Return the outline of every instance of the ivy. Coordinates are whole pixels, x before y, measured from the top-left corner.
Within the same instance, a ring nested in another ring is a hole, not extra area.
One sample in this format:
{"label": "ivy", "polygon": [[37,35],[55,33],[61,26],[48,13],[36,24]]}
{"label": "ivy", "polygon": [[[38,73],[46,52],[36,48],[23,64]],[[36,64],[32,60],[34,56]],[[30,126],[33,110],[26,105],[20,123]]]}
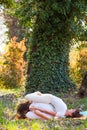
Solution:
{"label": "ivy", "polygon": [[[80,21],[84,20],[86,16],[87,6],[87,1],[85,0],[76,0],[78,1],[70,0],[62,0],[64,1],[56,0],[43,0],[45,1],[37,0],[30,0],[24,1],[26,0],[21,0],[20,5],[16,12],[16,16],[17,15],[22,26],[24,26],[25,30],[27,30],[26,32],[26,36],[28,40],[28,46],[27,44],[28,49],[27,54],[27,71],[26,88],[27,92],[32,92],[38,90],[40,90],[46,92],[54,91],[55,92],[64,91],[70,88],[74,87],[74,85],[71,80],[69,76],[69,53],[72,39],[80,39],[83,34],[84,36],[84,30]],[[32,32],[29,32],[30,27],[32,30]]]}
{"label": "ivy", "polygon": [[14,0],[0,0],[0,4],[2,4],[6,7],[9,8],[14,4]]}

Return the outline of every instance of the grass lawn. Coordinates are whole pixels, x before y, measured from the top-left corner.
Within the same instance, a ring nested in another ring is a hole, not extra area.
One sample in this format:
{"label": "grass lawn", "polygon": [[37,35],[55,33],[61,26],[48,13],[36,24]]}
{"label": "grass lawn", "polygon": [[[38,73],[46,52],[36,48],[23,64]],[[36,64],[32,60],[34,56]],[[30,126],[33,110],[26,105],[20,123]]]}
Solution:
{"label": "grass lawn", "polygon": [[[33,121],[25,120],[17,120],[13,119],[13,117],[16,112],[17,105],[19,104],[20,100],[24,98],[24,89],[21,88],[20,90],[16,89],[10,90],[5,90],[7,89],[0,90],[0,130],[87,130],[87,119],[78,119],[66,118],[58,120],[57,121],[52,119],[52,120],[47,121],[37,120],[31,120]],[[80,98],[74,94],[70,93],[68,94],[64,94],[57,95],[55,95],[60,97],[60,95],[61,95],[61,98],[65,101],[68,106],[68,108],[81,108],[83,110],[87,110],[87,98]]]}

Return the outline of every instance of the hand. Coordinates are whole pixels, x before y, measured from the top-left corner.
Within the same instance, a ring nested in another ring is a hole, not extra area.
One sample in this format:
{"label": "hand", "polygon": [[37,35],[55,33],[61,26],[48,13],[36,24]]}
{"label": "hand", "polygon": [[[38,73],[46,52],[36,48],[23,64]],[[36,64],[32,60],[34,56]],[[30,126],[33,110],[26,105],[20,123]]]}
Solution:
{"label": "hand", "polygon": [[37,109],[33,106],[28,109],[31,111],[33,111]]}
{"label": "hand", "polygon": [[42,93],[38,91],[37,92],[36,91],[37,95],[42,95]]}
{"label": "hand", "polygon": [[63,118],[61,117],[59,117],[55,116],[54,118],[55,120],[59,120]]}

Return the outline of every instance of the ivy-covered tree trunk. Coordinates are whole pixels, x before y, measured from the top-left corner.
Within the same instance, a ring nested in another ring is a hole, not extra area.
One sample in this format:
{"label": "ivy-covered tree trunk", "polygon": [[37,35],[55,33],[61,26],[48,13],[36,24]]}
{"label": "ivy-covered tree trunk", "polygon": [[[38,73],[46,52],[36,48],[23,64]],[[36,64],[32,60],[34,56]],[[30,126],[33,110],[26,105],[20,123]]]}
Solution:
{"label": "ivy-covered tree trunk", "polygon": [[[16,13],[18,16],[20,22],[21,22],[22,26],[24,26],[27,34],[26,36],[29,44],[27,45],[28,49],[27,54],[27,75],[26,88],[27,92],[31,92],[39,90],[46,92],[54,91],[67,90],[67,88],[71,88],[71,86],[74,86],[69,77],[69,68],[68,70],[69,64],[69,51],[71,44],[71,40],[74,39],[74,40],[78,37],[79,39],[81,34],[83,34],[84,30],[82,26],[82,22],[84,19],[86,12],[87,0],[37,0],[21,0],[20,4]],[[32,33],[30,33],[30,28],[32,28]]]}
{"label": "ivy-covered tree trunk", "polygon": [[[47,2],[46,1],[42,2],[38,2],[36,21],[34,25],[34,28],[32,36],[32,42],[30,50],[28,55],[30,55],[30,57],[28,60],[28,70],[27,74],[28,74],[26,87],[27,91],[31,92],[39,90],[46,92],[52,91],[56,91],[57,92],[61,90],[66,90],[74,85],[71,81],[69,77],[69,68],[68,70],[69,64],[69,51],[70,35],[70,26],[68,20],[68,16],[63,14],[61,7],[58,6],[59,2],[51,1]],[[60,4],[62,7],[62,2]],[[53,6],[51,5],[52,3],[53,5]],[[59,7],[59,11],[58,9]]]}
{"label": "ivy-covered tree trunk", "polygon": [[[37,46],[32,45],[32,51],[30,56],[30,60],[28,66],[28,76],[26,89],[30,92],[36,91],[39,90],[46,92],[55,91],[57,92],[61,90],[67,90],[67,89],[72,87],[72,85],[74,86],[71,81],[68,74],[68,57],[69,49],[67,45],[60,45],[60,49],[58,45],[59,42],[54,44],[53,41],[51,44],[49,41],[48,45],[44,42],[41,46],[39,42]],[[34,52],[33,48],[37,48],[36,49]]]}

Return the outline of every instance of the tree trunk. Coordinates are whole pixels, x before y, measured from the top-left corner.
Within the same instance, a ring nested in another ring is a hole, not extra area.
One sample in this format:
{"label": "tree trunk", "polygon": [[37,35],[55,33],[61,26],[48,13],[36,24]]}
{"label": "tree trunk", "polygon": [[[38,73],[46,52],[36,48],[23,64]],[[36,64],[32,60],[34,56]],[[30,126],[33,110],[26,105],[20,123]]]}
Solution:
{"label": "tree trunk", "polygon": [[69,28],[70,28],[65,16],[61,13],[58,14],[58,12],[51,8],[50,2],[48,2],[48,4],[44,2],[42,2],[42,6],[38,1],[38,8],[37,6],[38,11],[35,24],[34,23],[34,28],[32,36],[32,43],[29,51],[28,52],[29,59],[26,60],[30,61],[28,63],[28,68],[27,75],[28,73],[26,85],[27,92],[31,92],[39,90],[39,91],[48,92],[53,91],[55,92],[64,91],[73,86],[75,86],[74,85],[70,79],[69,76],[69,48],[70,39],[69,34]]}
{"label": "tree trunk", "polygon": [[86,72],[83,78],[80,89],[79,90],[79,96],[82,97],[87,96],[87,72]]}
{"label": "tree trunk", "polygon": [[61,42],[58,38],[58,34],[53,36],[52,35],[54,34],[50,34],[50,36],[45,35],[45,40],[44,38],[44,34],[47,30],[46,29],[43,33],[43,29],[41,33],[38,32],[41,31],[41,26],[37,31],[36,27],[33,34],[33,39],[32,43],[33,43],[29,53],[30,57],[28,64],[28,69],[27,74],[28,74],[26,87],[27,91],[27,92],[31,92],[39,90],[39,91],[48,92],[55,92],[64,91],[73,87],[74,85],[71,81],[69,77],[69,57],[69,44],[65,43],[61,39]]}

